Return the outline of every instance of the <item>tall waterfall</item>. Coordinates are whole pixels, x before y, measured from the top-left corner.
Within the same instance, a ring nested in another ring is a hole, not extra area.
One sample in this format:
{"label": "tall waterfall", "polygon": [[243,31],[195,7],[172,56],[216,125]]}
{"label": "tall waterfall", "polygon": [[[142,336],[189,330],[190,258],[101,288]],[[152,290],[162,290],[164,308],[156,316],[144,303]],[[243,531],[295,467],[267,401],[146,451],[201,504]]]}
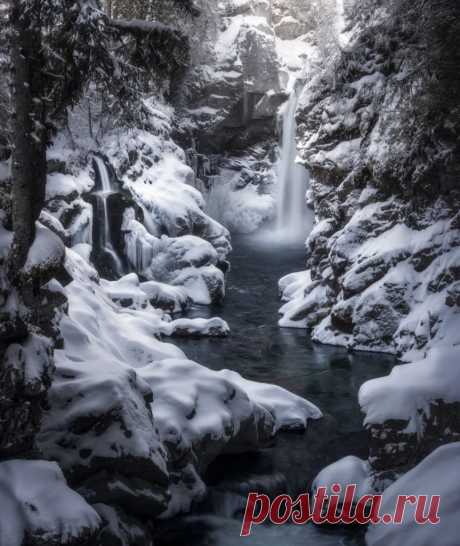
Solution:
{"label": "tall waterfall", "polygon": [[308,171],[301,165],[296,162],[297,155],[296,132],[297,127],[295,118],[300,92],[299,86],[294,86],[291,96],[281,110],[282,122],[282,137],[280,158],[278,164],[277,205],[277,215],[276,230],[280,237],[288,239],[305,238],[313,222],[312,213],[306,205],[306,194],[309,184],[309,178]]}
{"label": "tall waterfall", "polygon": [[123,265],[115,250],[112,242],[108,204],[109,196],[115,192],[112,186],[109,172],[103,159],[94,155],[94,163],[98,173],[102,189],[94,193],[96,200],[97,217],[95,220],[104,223],[99,231],[99,248],[104,250],[105,253],[111,257],[113,267],[118,274],[123,275]]}

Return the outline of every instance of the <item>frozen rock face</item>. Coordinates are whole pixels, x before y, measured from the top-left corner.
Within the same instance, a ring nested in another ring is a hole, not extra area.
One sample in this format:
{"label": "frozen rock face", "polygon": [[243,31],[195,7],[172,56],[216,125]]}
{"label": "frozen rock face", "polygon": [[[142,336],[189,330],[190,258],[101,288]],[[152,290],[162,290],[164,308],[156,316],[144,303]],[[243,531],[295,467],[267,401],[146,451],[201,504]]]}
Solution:
{"label": "frozen rock face", "polygon": [[[354,348],[398,353],[402,355],[420,355],[442,338],[448,323],[459,316],[454,294],[459,280],[457,268],[460,239],[458,212],[459,194],[451,186],[450,172],[456,169],[456,160],[434,153],[426,163],[416,155],[414,143],[407,131],[408,120],[393,113],[406,106],[406,97],[399,91],[397,80],[403,75],[388,64],[389,53],[377,31],[359,31],[349,53],[345,52],[335,72],[335,82],[329,79],[326,70],[313,77],[304,90],[298,114],[301,156],[312,174],[311,197],[318,222],[307,242],[310,279],[304,286],[304,295],[297,293],[297,304],[292,303],[284,320],[307,325],[315,340]],[[446,146],[454,153],[455,145],[447,136]],[[285,293],[285,300],[292,300],[293,294]],[[402,45],[396,54],[403,55],[405,50]],[[432,145],[443,145],[443,137]],[[459,129],[451,127],[453,134]]]}
{"label": "frozen rock face", "polygon": [[276,35],[283,40],[293,40],[306,34],[315,28],[314,6],[315,2],[311,0],[274,0],[272,10],[272,21]]}
{"label": "frozen rock face", "polygon": [[276,38],[271,22],[270,2],[264,1],[236,2],[232,0],[221,1],[215,14],[217,31],[210,45],[210,56],[202,59],[192,68],[186,82],[187,97],[180,129],[185,134],[191,130],[196,137],[199,151],[219,153],[226,149],[241,149],[249,145],[272,137],[276,130],[276,115],[278,107],[285,99],[279,79],[279,60],[276,47]]}

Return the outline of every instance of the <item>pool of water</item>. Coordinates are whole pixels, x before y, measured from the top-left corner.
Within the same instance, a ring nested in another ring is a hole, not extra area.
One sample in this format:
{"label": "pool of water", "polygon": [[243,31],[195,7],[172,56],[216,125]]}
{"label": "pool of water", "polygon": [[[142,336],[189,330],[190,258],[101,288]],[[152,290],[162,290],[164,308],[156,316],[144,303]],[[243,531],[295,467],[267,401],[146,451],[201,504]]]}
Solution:
{"label": "pool of water", "polygon": [[215,370],[232,369],[251,379],[280,385],[318,405],[324,414],[324,418],[311,424],[305,434],[282,434],[275,445],[256,454],[221,458],[212,465],[206,477],[209,488],[208,499],[190,516],[176,519],[161,530],[158,543],[167,546],[236,546],[240,544],[272,546],[326,546],[361,543],[361,533],[355,529],[335,529],[312,526],[259,526],[250,538],[240,538],[241,517],[247,492],[254,491],[270,494],[288,493],[296,495],[307,490],[313,478],[325,466],[346,455],[367,456],[367,435],[362,426],[362,416],[357,399],[359,387],[369,379],[388,374],[395,362],[391,356],[349,352],[339,348],[321,346],[311,342],[304,330],[288,330],[278,328],[278,309],[280,305],[277,282],[283,275],[304,269],[305,253],[302,243],[283,244],[246,236],[233,238],[234,252],[231,257],[232,269],[228,277],[227,294],[224,306],[216,308],[194,308],[189,316],[222,316],[229,324],[233,333],[226,339],[182,340],[179,344],[188,357]]}

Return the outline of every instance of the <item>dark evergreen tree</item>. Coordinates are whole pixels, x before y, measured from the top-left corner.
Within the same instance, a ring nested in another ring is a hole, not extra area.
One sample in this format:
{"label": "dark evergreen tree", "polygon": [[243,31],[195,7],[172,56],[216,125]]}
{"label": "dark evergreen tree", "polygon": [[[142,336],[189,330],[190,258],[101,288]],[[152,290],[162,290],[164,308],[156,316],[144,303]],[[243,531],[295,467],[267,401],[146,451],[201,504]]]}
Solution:
{"label": "dark evergreen tree", "polygon": [[168,75],[178,72],[188,62],[188,43],[186,37],[173,28],[160,23],[135,20],[111,20],[106,17],[95,0],[17,0],[11,4],[10,15],[13,98],[12,105],[14,120],[12,133],[13,147],[13,226],[15,237],[10,260],[10,274],[13,279],[24,264],[35,233],[35,223],[44,204],[46,177],[46,149],[52,133],[66,114],[66,110],[78,101],[89,81],[93,82],[111,98],[110,112],[115,118],[121,111],[128,119],[136,116],[140,109],[140,97],[152,72]]}

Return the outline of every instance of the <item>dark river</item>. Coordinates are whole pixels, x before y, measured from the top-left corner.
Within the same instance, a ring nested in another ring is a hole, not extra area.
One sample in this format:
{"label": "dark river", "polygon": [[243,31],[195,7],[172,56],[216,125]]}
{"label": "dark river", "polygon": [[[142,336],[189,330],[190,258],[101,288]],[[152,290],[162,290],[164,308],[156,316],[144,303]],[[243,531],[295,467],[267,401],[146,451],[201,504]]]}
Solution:
{"label": "dark river", "polygon": [[326,417],[311,424],[306,434],[283,433],[275,446],[252,455],[226,457],[214,462],[205,480],[210,487],[207,500],[190,516],[175,519],[160,529],[156,544],[163,546],[235,546],[242,544],[250,546],[333,546],[362,544],[360,530],[319,528],[312,525],[275,527],[271,525],[255,527],[250,538],[240,538],[242,512],[248,491],[273,494],[289,493],[294,496],[305,491],[318,472],[327,465],[346,455],[367,456],[367,435],[362,426],[363,417],[358,406],[357,396],[360,386],[369,379],[388,374],[395,361],[392,357],[365,353],[352,354],[342,349],[313,344],[303,330],[280,329],[277,323],[280,304],[277,284],[281,276],[304,268],[305,252],[302,244],[280,245],[246,236],[233,238],[232,270],[229,274],[225,306],[213,309],[197,308],[189,316],[220,316],[228,322],[232,331],[229,338],[222,340],[183,340],[178,343],[189,358],[215,370],[232,369],[251,379],[280,385],[318,405]]}

